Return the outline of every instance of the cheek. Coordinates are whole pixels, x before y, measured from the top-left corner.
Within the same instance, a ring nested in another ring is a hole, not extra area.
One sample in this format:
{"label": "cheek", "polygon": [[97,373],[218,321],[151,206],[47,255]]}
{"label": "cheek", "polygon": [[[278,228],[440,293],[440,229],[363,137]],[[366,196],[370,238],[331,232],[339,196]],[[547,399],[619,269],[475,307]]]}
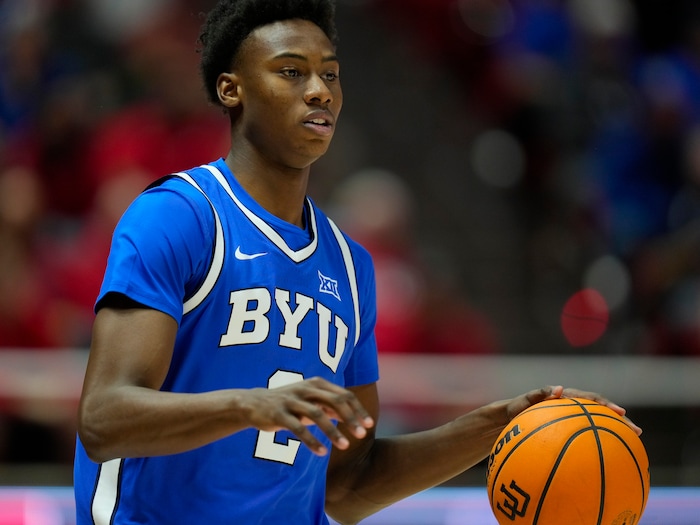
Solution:
{"label": "cheek", "polygon": [[265,113],[274,114],[280,117],[280,108],[288,108],[289,106],[288,96],[285,95],[283,91],[267,85],[262,93],[262,95],[256,103],[256,111],[260,113]]}
{"label": "cheek", "polygon": [[343,101],[342,96],[337,100],[334,100],[335,114],[337,119],[339,116],[343,105]]}
{"label": "cheek", "polygon": [[335,90],[333,90],[333,105],[337,107],[337,108],[338,113],[341,109],[343,104],[343,93],[342,89],[339,84]]}
{"label": "cheek", "polygon": [[247,127],[251,129],[264,130],[266,134],[271,135],[276,134],[280,128],[289,126],[290,116],[290,109],[292,105],[288,98],[271,88],[267,88],[264,92],[264,96],[257,97],[255,101],[249,100],[245,108]]}

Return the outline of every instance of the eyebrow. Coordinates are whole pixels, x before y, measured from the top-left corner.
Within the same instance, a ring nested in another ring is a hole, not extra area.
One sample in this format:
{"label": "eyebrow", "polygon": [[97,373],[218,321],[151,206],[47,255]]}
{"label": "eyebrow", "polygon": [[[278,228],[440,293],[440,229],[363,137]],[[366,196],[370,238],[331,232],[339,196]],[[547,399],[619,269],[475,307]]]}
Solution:
{"label": "eyebrow", "polygon": [[[308,57],[297,53],[289,52],[284,52],[275,56],[275,59],[286,58],[291,58],[300,60],[304,61],[308,61]],[[322,58],[322,62],[339,62],[338,58],[334,53],[333,55],[329,55]]]}

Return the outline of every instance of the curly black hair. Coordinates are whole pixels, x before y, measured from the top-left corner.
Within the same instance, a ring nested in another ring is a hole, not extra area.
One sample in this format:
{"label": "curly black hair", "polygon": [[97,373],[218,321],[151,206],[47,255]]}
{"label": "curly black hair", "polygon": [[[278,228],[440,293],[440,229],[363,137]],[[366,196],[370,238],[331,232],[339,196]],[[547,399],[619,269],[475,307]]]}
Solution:
{"label": "curly black hair", "polygon": [[261,26],[281,20],[300,19],[311,21],[319,27],[334,44],[337,40],[337,33],[335,25],[335,6],[333,0],[220,0],[209,13],[201,30],[199,38],[201,57],[200,70],[208,98],[214,104],[220,105],[216,86],[219,75],[230,70],[241,44],[252,31]]}

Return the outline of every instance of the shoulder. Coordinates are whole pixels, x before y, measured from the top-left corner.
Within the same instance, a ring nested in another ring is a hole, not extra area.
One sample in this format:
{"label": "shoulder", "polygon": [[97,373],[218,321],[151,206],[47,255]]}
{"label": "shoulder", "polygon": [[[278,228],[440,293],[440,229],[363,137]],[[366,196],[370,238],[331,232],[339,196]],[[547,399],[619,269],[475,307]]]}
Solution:
{"label": "shoulder", "polygon": [[157,180],[150,184],[141,195],[153,197],[152,200],[179,201],[194,203],[201,205],[206,205],[208,201],[203,191],[199,189],[197,184],[189,181],[196,181],[192,176],[193,171],[168,175]]}
{"label": "shoulder", "polygon": [[183,179],[176,177],[167,177],[156,182],[143,191],[132,203],[123,215],[114,232],[108,263],[100,295],[100,299],[110,292],[120,293],[141,304],[167,313],[177,319],[182,315],[183,298],[201,282],[208,269],[215,243],[216,233],[214,214],[207,198],[196,188]]}
{"label": "shoulder", "polygon": [[169,227],[185,227],[189,225],[198,226],[205,230],[209,230],[213,224],[213,216],[210,202],[204,193],[181,177],[173,174],[158,180],[149,185],[131,204],[124,215],[123,220],[130,220],[142,225],[146,222],[150,224],[159,223]]}
{"label": "shoulder", "polygon": [[207,250],[207,246],[214,242],[215,222],[212,206],[206,196],[199,190],[181,177],[171,175],[160,179],[148,186],[131,204],[124,213],[115,230],[115,238],[128,238],[139,250],[154,251],[160,246],[160,251],[168,251],[175,248],[187,251]]}

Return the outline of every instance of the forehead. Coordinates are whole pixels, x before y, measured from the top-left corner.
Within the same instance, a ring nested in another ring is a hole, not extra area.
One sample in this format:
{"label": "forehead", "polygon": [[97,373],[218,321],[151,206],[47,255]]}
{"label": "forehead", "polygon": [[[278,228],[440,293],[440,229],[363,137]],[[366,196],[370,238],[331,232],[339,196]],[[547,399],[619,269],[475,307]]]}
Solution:
{"label": "forehead", "polygon": [[257,59],[262,59],[266,57],[272,57],[286,53],[295,53],[305,56],[316,53],[325,56],[331,56],[335,54],[335,47],[322,30],[315,24],[307,20],[295,19],[279,21],[261,26],[252,31],[244,41],[240,49],[239,58],[244,61],[248,58],[253,56]]}

